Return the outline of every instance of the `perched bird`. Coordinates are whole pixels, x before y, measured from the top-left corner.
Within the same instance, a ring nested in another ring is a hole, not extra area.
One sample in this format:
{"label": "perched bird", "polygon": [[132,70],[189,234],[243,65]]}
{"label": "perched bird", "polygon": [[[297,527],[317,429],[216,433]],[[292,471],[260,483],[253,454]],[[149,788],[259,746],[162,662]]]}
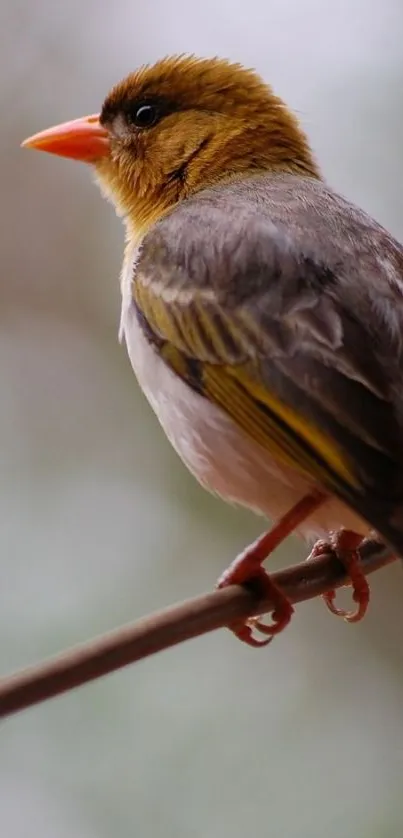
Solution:
{"label": "perched bird", "polygon": [[127,241],[121,277],[122,304],[121,329],[135,373],[164,430],[185,464],[203,485],[229,501],[242,504],[279,522],[235,560],[218,584],[258,582],[276,604],[270,627],[258,619],[231,626],[239,637],[254,646],[268,641],[289,621],[293,607],[262,568],[263,559],[294,529],[306,539],[327,538],[351,577],[359,609],[353,614],[338,611],[329,593],[328,606],[352,621],[363,616],[368,600],[368,587],[358,562],[357,545],[373,530],[403,556],[403,248],[378,223],[332,190],[323,180],[306,138],[295,117],[255,72],[224,60],[175,55],[135,71],[111,90],[99,114],[66,123],[32,136],[23,145],[92,164],[102,190],[125,220]]}

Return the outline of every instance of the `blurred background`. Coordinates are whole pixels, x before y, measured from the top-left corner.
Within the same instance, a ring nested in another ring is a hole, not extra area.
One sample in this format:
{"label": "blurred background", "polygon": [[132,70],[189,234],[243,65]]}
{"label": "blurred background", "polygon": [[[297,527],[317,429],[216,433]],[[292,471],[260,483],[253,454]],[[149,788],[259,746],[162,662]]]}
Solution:
{"label": "blurred background", "polygon": [[[118,276],[123,248],[123,230],[111,207],[102,201],[85,166],[19,149],[21,139],[49,125],[98,110],[109,87],[139,64],[176,51],[226,56],[257,68],[300,115],[329,181],[403,239],[403,52],[403,8],[401,0],[229,0],[116,0],[112,3],[3,0],[0,10],[0,97],[1,105],[0,442],[0,672],[5,674],[162,606],[211,588],[222,569],[261,529],[263,523],[208,496],[193,481],[170,448],[134,380],[124,348],[117,343],[119,304]],[[0,810],[4,837],[121,838],[243,838],[247,833],[292,838],[401,836],[403,828],[403,573],[395,565],[372,577],[373,600],[367,620],[354,628],[328,616],[319,600],[300,606],[290,629],[260,654],[243,647],[224,630],[184,645],[4,722],[0,730]],[[276,567],[304,557],[304,548],[292,538],[272,563]]]}

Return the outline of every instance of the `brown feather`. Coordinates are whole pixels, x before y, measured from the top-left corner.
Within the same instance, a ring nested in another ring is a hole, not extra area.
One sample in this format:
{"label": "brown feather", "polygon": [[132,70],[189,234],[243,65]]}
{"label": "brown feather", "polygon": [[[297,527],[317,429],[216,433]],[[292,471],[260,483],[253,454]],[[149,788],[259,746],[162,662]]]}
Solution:
{"label": "brown feather", "polygon": [[[104,102],[100,119],[102,124],[109,129],[111,138],[111,156],[97,162],[97,173],[104,187],[127,217],[132,229],[143,232],[161,216],[183,199],[206,187],[230,178],[236,178],[267,170],[282,170],[299,173],[304,176],[319,177],[319,172],[306,138],[294,116],[255,72],[220,59],[198,59],[193,56],[175,56],[141,68],[114,87]],[[158,102],[164,115],[151,129],[137,130],[128,124],[127,112],[134,104],[152,100]]]}

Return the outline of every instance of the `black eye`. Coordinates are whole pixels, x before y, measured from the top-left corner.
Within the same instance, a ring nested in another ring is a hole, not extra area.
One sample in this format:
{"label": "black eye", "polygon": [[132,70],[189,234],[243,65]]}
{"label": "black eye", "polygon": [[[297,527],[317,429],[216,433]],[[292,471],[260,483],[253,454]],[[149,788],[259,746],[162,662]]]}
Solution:
{"label": "black eye", "polygon": [[132,105],[128,110],[127,115],[131,124],[138,128],[148,128],[154,125],[158,120],[160,116],[160,111],[156,105],[148,103]]}

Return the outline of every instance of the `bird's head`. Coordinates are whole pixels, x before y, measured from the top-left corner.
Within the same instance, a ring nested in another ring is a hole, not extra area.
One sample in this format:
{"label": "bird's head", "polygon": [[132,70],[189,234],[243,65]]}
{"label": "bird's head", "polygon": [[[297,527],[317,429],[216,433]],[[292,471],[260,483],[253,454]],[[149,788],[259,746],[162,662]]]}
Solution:
{"label": "bird's head", "polygon": [[307,141],[295,117],[255,72],[220,59],[199,59],[192,56],[167,57],[152,66],[142,67],[115,86],[105,99],[100,114],[76,120],[42,132],[26,140],[24,145],[93,164],[103,191],[111,198],[119,213],[125,216],[132,231],[143,234],[153,222],[180,201],[196,191],[230,178],[243,177],[263,171],[286,171],[312,177],[320,176]]}

